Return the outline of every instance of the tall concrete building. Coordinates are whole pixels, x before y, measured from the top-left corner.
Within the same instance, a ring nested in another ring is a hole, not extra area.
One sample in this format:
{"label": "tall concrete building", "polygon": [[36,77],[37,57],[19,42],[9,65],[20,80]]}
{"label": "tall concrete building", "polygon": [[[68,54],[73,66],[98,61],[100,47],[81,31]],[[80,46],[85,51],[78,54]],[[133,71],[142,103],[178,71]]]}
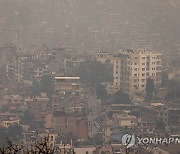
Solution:
{"label": "tall concrete building", "polygon": [[133,97],[133,96],[141,94],[145,91],[147,78],[148,79],[149,78],[153,79],[155,85],[160,85],[161,81],[161,76],[162,60],[161,58],[162,54],[158,52],[153,52],[145,50],[136,50],[138,51],[132,50],[125,50],[127,51],[118,52],[120,53],[115,55],[113,77],[114,75],[114,86],[117,90],[121,89],[128,93]]}

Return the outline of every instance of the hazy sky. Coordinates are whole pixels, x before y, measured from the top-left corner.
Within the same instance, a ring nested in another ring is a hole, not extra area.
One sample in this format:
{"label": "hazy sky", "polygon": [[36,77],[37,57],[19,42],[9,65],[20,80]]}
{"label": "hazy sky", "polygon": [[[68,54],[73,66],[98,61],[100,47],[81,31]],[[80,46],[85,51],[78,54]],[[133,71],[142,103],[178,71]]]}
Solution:
{"label": "hazy sky", "polygon": [[18,45],[43,44],[51,45],[62,44],[66,46],[70,46],[78,50],[95,50],[99,49],[108,50],[115,50],[119,48],[146,47],[154,48],[158,49],[174,47],[179,44],[180,36],[179,28],[180,26],[180,0],[89,0],[50,0],[52,1],[46,0],[0,0],[0,11],[1,14],[0,19],[0,44],[13,43]]}

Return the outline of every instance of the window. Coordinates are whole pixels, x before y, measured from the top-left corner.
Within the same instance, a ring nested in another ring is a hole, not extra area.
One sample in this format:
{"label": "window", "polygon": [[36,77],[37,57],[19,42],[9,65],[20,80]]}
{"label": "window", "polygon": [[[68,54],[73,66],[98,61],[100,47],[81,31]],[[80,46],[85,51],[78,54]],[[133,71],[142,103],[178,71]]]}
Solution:
{"label": "window", "polygon": [[142,63],[142,65],[145,65],[145,63]]}
{"label": "window", "polygon": [[134,65],[137,65],[137,63],[134,63]]}
{"label": "window", "polygon": [[146,79],[142,79],[142,82],[146,81],[144,80]]}
{"label": "window", "polygon": [[142,68],[142,71],[145,71],[145,68]]}
{"label": "window", "polygon": [[142,76],[145,76],[145,73],[143,73]]}
{"label": "window", "polygon": [[145,87],[145,85],[140,86],[143,87]]}
{"label": "window", "polygon": [[146,57],[142,57],[142,58],[144,61]]}
{"label": "window", "polygon": [[53,138],[55,137],[51,136],[51,140],[55,139]]}
{"label": "window", "polygon": [[138,74],[134,74],[134,76],[138,76]]}
{"label": "window", "polygon": [[134,67],[134,71],[137,71],[139,69],[135,68]]}
{"label": "window", "polygon": [[138,57],[134,57],[134,59],[138,59]]}

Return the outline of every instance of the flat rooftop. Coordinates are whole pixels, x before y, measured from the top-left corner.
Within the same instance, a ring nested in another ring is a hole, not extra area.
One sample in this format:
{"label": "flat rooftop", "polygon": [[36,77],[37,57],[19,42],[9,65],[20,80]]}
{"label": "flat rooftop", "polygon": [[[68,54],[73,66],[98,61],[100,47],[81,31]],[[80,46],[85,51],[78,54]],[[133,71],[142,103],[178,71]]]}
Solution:
{"label": "flat rooftop", "polygon": [[55,77],[55,79],[59,80],[63,79],[62,80],[66,79],[67,80],[71,80],[75,79],[78,80],[81,78],[79,77]]}

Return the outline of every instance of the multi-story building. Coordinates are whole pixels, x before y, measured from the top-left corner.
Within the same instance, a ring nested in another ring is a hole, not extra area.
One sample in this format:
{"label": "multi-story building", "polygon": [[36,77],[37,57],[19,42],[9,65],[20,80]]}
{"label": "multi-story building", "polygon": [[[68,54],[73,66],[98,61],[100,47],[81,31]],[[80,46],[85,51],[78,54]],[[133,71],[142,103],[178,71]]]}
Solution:
{"label": "multi-story building", "polygon": [[80,116],[78,112],[71,112],[71,113],[63,111],[54,111],[53,113],[52,122],[53,126],[53,130],[57,131],[61,130],[64,134],[64,135],[68,135],[68,134],[72,137],[76,137],[76,139],[83,140],[88,138],[88,125],[87,118],[85,116],[81,115]]}
{"label": "multi-story building", "polygon": [[115,113],[116,114],[112,114],[114,115],[112,116],[115,123],[116,124],[119,126],[125,127],[123,126],[132,127],[133,127],[137,125],[137,118],[134,116],[129,115],[125,114],[121,114]]}
{"label": "multi-story building", "polygon": [[168,73],[168,78],[170,79],[179,80],[180,78],[180,66],[171,66]]}
{"label": "multi-story building", "polygon": [[20,122],[21,121],[17,118],[13,119],[15,118],[9,118],[11,119],[4,120],[0,122],[0,125],[6,128],[7,128],[11,125],[17,124],[18,126]]}
{"label": "multi-story building", "polygon": [[180,108],[178,107],[174,108],[169,109],[169,124],[172,126],[170,127],[177,128],[179,131],[180,127]]}
{"label": "multi-story building", "polygon": [[138,133],[141,134],[153,134],[155,130],[155,122],[148,122],[144,121],[140,121],[137,123]]}
{"label": "multi-story building", "polygon": [[140,109],[140,115],[141,121],[156,122],[161,121],[163,122],[165,126],[169,126],[168,125],[169,110],[167,105],[159,103],[153,103],[149,106],[141,106]]}
{"label": "multi-story building", "polygon": [[6,95],[4,97],[3,95],[3,100],[6,104],[7,103],[17,104],[22,102],[22,97],[18,95]]}
{"label": "multi-story building", "polygon": [[41,112],[42,111],[46,111],[48,107],[49,98],[47,97],[46,93],[41,93],[41,95],[39,96],[37,96],[33,98],[26,98],[25,101],[26,106],[28,107],[33,111],[37,111]]}
{"label": "multi-story building", "polygon": [[127,50],[119,53],[120,54],[115,55],[116,59],[114,61],[114,74],[113,72],[114,80],[114,85],[116,89],[117,90],[121,89],[128,93],[132,96],[139,94],[145,91],[147,78],[152,78],[155,84],[155,85],[159,85],[161,82],[161,68],[162,66],[161,53],[157,52],[152,52],[145,50],[136,50],[138,51],[132,50]]}
{"label": "multi-story building", "polygon": [[83,57],[77,56],[73,56],[71,57],[62,59],[62,66],[65,71],[65,72],[70,73],[72,73],[73,69],[74,70],[81,64],[85,61],[85,58]]}
{"label": "multi-story building", "polygon": [[99,61],[103,63],[112,63],[113,64],[114,59],[113,54],[111,54],[107,52],[99,52],[96,54],[96,58],[98,62]]}
{"label": "multi-story building", "polygon": [[127,53],[120,53],[116,55],[113,56],[115,57],[114,62],[113,75],[114,79],[114,83],[115,91],[117,91],[121,89],[124,90],[124,91],[129,93],[129,80],[130,76],[129,61],[129,54]]}
{"label": "multi-story building", "polygon": [[19,80],[30,80],[34,78],[38,80],[40,80],[40,77],[41,79],[43,75],[47,75],[48,73],[46,63],[45,65],[44,61],[41,61],[37,58],[30,58],[18,57],[16,61],[15,74],[16,78]]}
{"label": "multi-story building", "polygon": [[77,90],[79,90],[80,84],[80,77],[55,77],[54,86],[55,88],[55,92],[58,93],[62,93],[71,92]]}

